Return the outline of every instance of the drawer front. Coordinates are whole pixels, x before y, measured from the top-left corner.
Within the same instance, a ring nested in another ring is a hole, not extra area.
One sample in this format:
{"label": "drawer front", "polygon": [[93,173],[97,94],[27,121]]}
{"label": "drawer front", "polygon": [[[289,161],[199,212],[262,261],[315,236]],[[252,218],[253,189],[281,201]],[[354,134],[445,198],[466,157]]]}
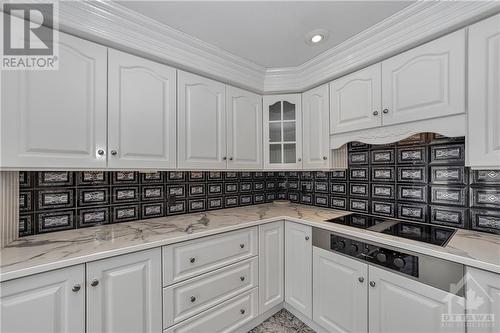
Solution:
{"label": "drawer front", "polygon": [[163,247],[163,285],[166,286],[222,267],[251,257],[258,254],[257,237],[257,227],[254,227],[245,229],[188,241]]}
{"label": "drawer front", "polygon": [[231,265],[176,284],[163,289],[164,314],[163,315],[165,328],[188,318],[200,312],[208,309],[243,292],[251,289],[257,286],[258,282],[258,259],[255,257],[240,263]]}
{"label": "drawer front", "polygon": [[164,333],[188,333],[224,332],[233,332],[243,325],[247,323],[257,316],[258,308],[258,288],[255,288],[250,291],[244,293],[194,317],[188,320],[170,328],[164,331]]}

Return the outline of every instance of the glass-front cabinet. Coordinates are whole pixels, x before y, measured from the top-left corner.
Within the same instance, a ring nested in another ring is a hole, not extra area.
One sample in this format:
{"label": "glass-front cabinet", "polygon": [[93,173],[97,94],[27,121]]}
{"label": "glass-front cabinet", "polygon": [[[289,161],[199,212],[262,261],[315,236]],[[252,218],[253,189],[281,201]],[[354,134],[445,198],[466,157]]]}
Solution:
{"label": "glass-front cabinet", "polygon": [[302,150],[301,97],[299,94],[287,94],[285,95],[280,95],[264,96],[263,100],[264,120],[264,169],[302,169]]}

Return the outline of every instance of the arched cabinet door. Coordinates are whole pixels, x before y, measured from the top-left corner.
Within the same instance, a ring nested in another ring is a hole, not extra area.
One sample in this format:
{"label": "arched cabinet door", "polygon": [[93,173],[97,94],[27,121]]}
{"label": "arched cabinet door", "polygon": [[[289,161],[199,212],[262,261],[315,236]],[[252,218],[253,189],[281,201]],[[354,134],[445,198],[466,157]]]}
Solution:
{"label": "arched cabinet door", "polygon": [[461,30],[423,45],[388,59],[382,62],[382,92],[383,126],[465,113],[465,30]]}
{"label": "arched cabinet door", "polygon": [[258,95],[235,87],[227,86],[227,143],[228,169],[262,169],[262,97]]}
{"label": "arched cabinet door", "polygon": [[227,165],[226,144],[226,121],[225,98],[225,84],[186,72],[178,71],[178,167],[186,169],[225,169]]}
{"label": "arched cabinet door", "polygon": [[115,50],[109,50],[109,69],[108,88],[109,122],[108,141],[109,149],[108,166],[114,168],[154,168],[163,169],[176,167],[176,70],[171,67]]}
{"label": "arched cabinet door", "polygon": [[381,125],[382,121],[381,98],[381,64],[376,64],[336,80],[330,83],[330,134],[336,134],[377,127]]}
{"label": "arched cabinet door", "polygon": [[107,48],[100,45],[59,32],[59,70],[32,70],[2,71],[1,140],[0,166],[6,168],[106,168],[106,142],[107,120],[106,96],[107,68]]}

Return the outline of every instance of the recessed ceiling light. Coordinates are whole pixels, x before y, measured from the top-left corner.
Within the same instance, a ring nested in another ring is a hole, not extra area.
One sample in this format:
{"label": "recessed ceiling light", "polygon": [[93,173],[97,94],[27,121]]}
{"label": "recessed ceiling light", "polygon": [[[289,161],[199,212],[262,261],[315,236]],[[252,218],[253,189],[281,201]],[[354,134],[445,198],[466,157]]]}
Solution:
{"label": "recessed ceiling light", "polygon": [[316,29],[306,34],[305,38],[305,42],[311,46],[315,46],[323,43],[328,37],[328,31],[327,31],[323,29]]}
{"label": "recessed ceiling light", "polygon": [[319,34],[315,34],[317,35],[312,36],[311,41],[313,43],[317,43],[321,41],[322,39],[323,41],[323,36]]}

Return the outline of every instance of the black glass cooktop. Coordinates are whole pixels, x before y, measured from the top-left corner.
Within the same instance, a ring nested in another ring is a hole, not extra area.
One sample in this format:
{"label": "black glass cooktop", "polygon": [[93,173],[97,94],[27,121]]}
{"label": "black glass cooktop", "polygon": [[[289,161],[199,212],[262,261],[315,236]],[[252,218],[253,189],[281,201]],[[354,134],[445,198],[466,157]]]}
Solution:
{"label": "black glass cooktop", "polygon": [[411,239],[441,246],[445,246],[457,230],[453,228],[437,226],[421,223],[388,218],[378,217],[361,214],[352,214],[341,217],[325,220],[328,222],[336,223],[377,232],[388,234],[404,238]]}

